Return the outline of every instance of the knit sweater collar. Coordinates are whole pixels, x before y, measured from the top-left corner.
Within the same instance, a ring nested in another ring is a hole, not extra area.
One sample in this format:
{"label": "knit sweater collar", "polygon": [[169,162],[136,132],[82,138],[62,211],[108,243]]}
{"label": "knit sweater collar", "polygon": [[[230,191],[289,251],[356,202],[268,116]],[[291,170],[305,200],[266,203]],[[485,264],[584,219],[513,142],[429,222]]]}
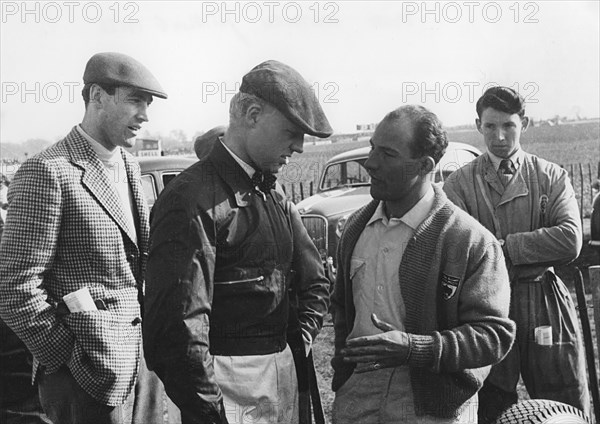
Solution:
{"label": "knit sweater collar", "polygon": [[[448,202],[448,200],[440,185],[436,184],[432,184],[435,195],[432,208],[416,230],[415,235],[416,236],[423,232],[424,230],[431,222],[436,213]],[[356,224],[356,228],[361,228],[356,238],[352,244],[353,247],[362,230],[367,224],[380,204],[380,200],[373,200],[355,213],[348,224],[349,228],[351,223]]]}

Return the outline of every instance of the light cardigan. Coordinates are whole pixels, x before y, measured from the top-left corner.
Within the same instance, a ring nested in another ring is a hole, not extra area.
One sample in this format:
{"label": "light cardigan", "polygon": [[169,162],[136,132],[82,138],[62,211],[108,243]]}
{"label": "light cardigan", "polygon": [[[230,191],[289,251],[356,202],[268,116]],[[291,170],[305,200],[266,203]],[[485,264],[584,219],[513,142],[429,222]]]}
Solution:
{"label": "light cardigan", "polygon": [[[493,235],[474,219],[451,203],[439,187],[435,186],[435,200],[432,210],[416,231],[406,248],[399,268],[399,282],[406,309],[406,330],[410,336],[409,366],[416,414],[440,417],[454,417],[458,415],[463,404],[479,390],[492,365],[500,361],[509,351],[515,336],[515,323],[508,318],[510,295],[509,280],[501,247]],[[332,386],[334,391],[340,388],[353,372],[355,365],[343,362],[340,350],[344,347],[355,318],[351,280],[349,274],[352,253],[360,235],[380,202],[372,201],[352,215],[347,223],[338,248],[338,273],[332,301],[335,332],[335,353],[332,362],[334,373]]]}

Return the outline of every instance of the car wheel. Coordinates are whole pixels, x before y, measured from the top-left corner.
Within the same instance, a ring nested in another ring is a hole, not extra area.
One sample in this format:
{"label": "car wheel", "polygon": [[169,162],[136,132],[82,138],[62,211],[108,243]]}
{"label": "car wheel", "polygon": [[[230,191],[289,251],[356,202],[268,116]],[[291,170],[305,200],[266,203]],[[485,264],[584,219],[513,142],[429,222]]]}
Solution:
{"label": "car wheel", "polygon": [[533,399],[519,402],[507,410],[497,419],[496,424],[519,424],[523,423],[540,424],[572,424],[589,423],[582,411],[570,405],[554,401],[541,399]]}

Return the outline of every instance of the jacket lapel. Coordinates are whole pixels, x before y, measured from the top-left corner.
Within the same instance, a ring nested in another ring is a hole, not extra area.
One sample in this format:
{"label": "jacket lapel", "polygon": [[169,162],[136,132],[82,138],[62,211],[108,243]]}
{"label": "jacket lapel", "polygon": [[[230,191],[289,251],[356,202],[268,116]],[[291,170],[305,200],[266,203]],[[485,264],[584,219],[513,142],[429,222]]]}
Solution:
{"label": "jacket lapel", "polygon": [[138,163],[123,151],[121,153],[124,161],[129,184],[131,188],[137,212],[137,235],[138,245],[141,252],[147,252],[149,233],[149,213],[146,200],[143,193],[143,189],[140,181],[141,171]]}
{"label": "jacket lapel", "polygon": [[[518,171],[514,177],[509,183],[506,187],[498,205],[499,206],[503,204],[511,201],[518,197],[525,196],[529,195],[529,190],[526,183],[522,172]],[[524,167],[521,165],[520,170]]]}
{"label": "jacket lapel", "polygon": [[129,238],[132,242],[135,240],[134,229],[130,229],[123,212],[121,202],[116,192],[109,179],[110,177],[106,171],[102,163],[87,141],[81,136],[75,127],[67,137],[71,156],[71,161],[83,170],[82,183],[90,192],[99,204]]}
{"label": "jacket lapel", "polygon": [[493,165],[487,153],[483,161],[483,164],[481,172],[484,179],[490,186],[493,189],[501,196],[504,194],[505,189],[501,182]]}
{"label": "jacket lapel", "polygon": [[250,200],[253,190],[250,178],[246,172],[227,151],[220,141],[215,143],[213,148],[209,155],[209,159],[212,163],[218,175],[223,179],[233,192],[238,207],[246,207]]}

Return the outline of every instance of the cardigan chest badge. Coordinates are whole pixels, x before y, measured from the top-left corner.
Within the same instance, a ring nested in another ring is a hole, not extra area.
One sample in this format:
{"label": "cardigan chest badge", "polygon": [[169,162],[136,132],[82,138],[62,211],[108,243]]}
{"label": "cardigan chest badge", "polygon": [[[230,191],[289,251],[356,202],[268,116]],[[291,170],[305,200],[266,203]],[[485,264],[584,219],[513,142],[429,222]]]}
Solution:
{"label": "cardigan chest badge", "polygon": [[444,300],[448,300],[452,298],[456,292],[460,281],[460,279],[456,277],[450,276],[446,274],[442,273],[441,284],[442,284],[443,296]]}
{"label": "cardigan chest badge", "polygon": [[540,198],[539,202],[540,212],[541,214],[545,214],[546,212],[547,207],[549,199],[547,195],[545,194],[543,194]]}

